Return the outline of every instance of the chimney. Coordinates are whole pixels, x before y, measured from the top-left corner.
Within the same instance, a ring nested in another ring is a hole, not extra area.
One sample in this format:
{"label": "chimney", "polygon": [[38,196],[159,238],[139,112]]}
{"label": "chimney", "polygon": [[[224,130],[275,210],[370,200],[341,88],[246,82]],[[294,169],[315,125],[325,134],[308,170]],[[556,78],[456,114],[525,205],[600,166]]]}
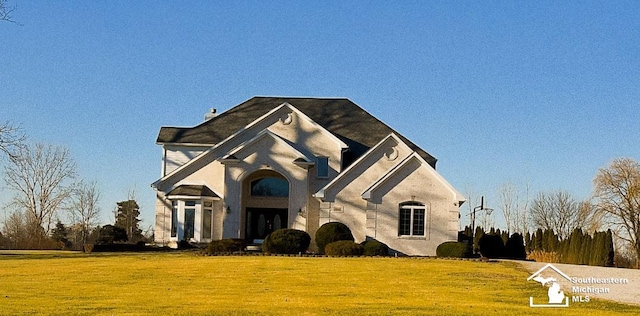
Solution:
{"label": "chimney", "polygon": [[215,108],[211,108],[210,111],[205,114],[205,121],[207,121],[217,116],[217,110]]}

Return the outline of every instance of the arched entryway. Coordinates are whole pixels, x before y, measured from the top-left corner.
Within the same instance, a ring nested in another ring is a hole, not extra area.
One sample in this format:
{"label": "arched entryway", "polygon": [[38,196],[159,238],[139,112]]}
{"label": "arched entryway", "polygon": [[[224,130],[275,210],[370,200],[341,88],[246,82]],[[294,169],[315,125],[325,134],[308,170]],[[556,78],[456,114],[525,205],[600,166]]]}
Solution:
{"label": "arched entryway", "polygon": [[288,217],[289,191],[290,187],[289,182],[283,175],[271,170],[259,170],[247,177],[243,182],[243,207],[245,214],[244,236],[247,241],[252,242],[263,239],[270,233],[275,230],[288,227],[289,215]]}

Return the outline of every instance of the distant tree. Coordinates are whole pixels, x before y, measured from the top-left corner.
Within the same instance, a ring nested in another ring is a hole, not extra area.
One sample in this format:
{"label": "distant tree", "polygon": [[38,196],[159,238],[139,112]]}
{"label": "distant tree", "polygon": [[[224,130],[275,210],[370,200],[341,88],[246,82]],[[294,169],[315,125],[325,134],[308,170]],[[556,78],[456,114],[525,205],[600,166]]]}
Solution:
{"label": "distant tree", "polygon": [[142,231],[139,227],[140,219],[139,220],[140,210],[138,205],[135,200],[130,199],[130,200],[118,202],[117,205],[117,213],[116,222],[114,226],[122,228],[125,231],[129,241],[136,242],[142,239]]}
{"label": "distant tree", "polygon": [[[26,138],[23,132],[19,127],[15,126],[8,122],[3,122],[5,123],[0,123],[0,152],[10,158],[16,158],[16,151],[24,146],[24,142]],[[0,0],[0,6],[3,6],[2,1],[4,0]],[[2,14],[0,11],[0,17]]]}
{"label": "distant tree", "polygon": [[507,233],[514,233],[516,232],[523,233],[528,230],[529,224],[527,219],[527,215],[529,202],[529,185],[526,186],[523,194],[514,183],[507,183],[498,188],[497,193],[498,193],[499,207],[504,217],[507,231]]}
{"label": "distant tree", "polygon": [[567,191],[557,191],[552,193],[540,192],[533,201],[529,211],[531,221],[536,227],[540,227],[546,230],[552,230],[562,239],[568,238],[574,228],[583,227],[589,218],[587,214],[584,213],[580,203],[573,198]]}
{"label": "distant tree", "polygon": [[69,231],[65,225],[60,221],[58,221],[55,225],[51,232],[51,237],[54,241],[59,243],[62,247],[60,248],[65,248],[69,249],[72,245],[68,237],[69,237]]}
{"label": "distant tree", "polygon": [[18,212],[12,212],[5,220],[3,224],[3,233],[5,237],[8,241],[8,249],[17,249],[26,248],[26,243],[29,238],[26,226],[23,215]]}
{"label": "distant tree", "polygon": [[640,263],[640,163],[634,160],[627,158],[621,158],[615,160],[608,166],[599,170],[594,180],[595,195],[598,202],[598,208],[605,213],[605,220],[615,229],[617,237],[627,242],[635,254],[636,258],[636,268]]}
{"label": "distant tree", "polygon": [[11,203],[16,209],[25,210],[26,222],[35,224],[34,228],[41,227],[47,236],[50,231],[53,217],[63,203],[74,191],[74,181],[76,174],[76,166],[67,149],[63,147],[57,147],[50,145],[36,144],[18,148],[5,167],[5,181],[8,187],[14,190],[16,194]]}
{"label": "distant tree", "polygon": [[571,234],[569,238],[569,244],[567,256],[566,263],[575,264],[580,264],[580,259],[581,249],[584,238],[581,228],[575,228]]}
{"label": "distant tree", "polygon": [[78,242],[82,245],[88,242],[91,230],[97,223],[100,211],[98,204],[101,194],[96,185],[96,182],[92,182],[88,183],[80,183],[71,196],[72,201],[69,210],[72,221],[77,225],[79,236]]}

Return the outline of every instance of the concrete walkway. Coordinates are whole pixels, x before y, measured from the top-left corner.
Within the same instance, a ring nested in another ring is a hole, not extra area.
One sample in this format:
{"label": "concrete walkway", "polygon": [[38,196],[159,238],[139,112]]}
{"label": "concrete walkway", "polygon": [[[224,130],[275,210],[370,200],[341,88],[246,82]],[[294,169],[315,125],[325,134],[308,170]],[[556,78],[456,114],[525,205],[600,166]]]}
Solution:
{"label": "concrete walkway", "polygon": [[[552,269],[547,268],[540,272],[540,275],[544,277],[553,277],[559,280],[561,287],[565,294],[571,298],[572,295],[579,295],[614,301],[627,304],[638,305],[640,310],[640,270],[579,265],[552,263],[553,266],[572,279],[576,279],[577,283],[566,279]],[[519,261],[512,261],[519,263],[528,271],[534,274],[548,264],[543,262]],[[629,281],[626,284],[602,283],[607,281]],[[573,293],[572,290],[575,286],[587,292],[579,293]],[[609,293],[592,293],[601,289],[608,289]]]}

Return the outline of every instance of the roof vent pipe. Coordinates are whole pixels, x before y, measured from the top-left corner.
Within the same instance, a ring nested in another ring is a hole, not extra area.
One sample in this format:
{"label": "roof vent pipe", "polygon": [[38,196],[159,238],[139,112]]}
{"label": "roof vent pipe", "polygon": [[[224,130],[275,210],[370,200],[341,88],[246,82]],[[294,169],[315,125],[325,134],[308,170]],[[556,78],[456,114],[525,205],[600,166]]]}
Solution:
{"label": "roof vent pipe", "polygon": [[217,116],[217,110],[215,108],[211,108],[210,111],[205,114],[205,121],[207,121]]}

